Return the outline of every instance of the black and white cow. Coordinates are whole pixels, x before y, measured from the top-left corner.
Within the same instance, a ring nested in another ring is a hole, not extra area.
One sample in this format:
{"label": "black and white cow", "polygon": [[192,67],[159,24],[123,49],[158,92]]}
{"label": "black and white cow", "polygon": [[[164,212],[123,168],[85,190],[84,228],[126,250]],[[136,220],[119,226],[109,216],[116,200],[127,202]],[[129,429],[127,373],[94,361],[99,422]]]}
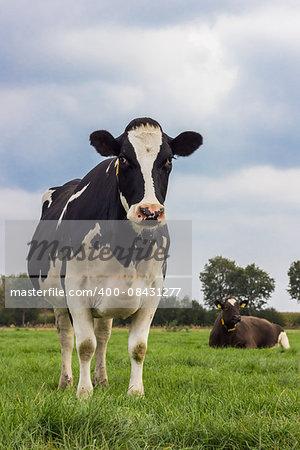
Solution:
{"label": "black and white cow", "polygon": [[239,302],[233,297],[228,297],[222,302],[216,300],[215,304],[221,311],[215,322],[209,338],[209,345],[213,347],[223,347],[256,348],[271,347],[280,345],[284,348],[289,348],[289,340],[283,328],[279,325],[275,324],[263,319],[251,316],[240,316],[240,308],[247,306],[248,301]]}
{"label": "black and white cow", "polygon": [[[66,294],[66,308],[56,307],[55,314],[62,355],[62,366],[59,388],[72,384],[71,358],[74,341],[74,336],[68,310],[72,317],[80,366],[80,377],[77,392],[79,399],[91,395],[94,385],[107,385],[106,360],[106,348],[110,335],[113,318],[132,316],[128,345],[131,364],[131,374],[128,393],[143,393],[142,371],[150,325],[160,298],[165,263],[165,259],[146,258],[142,261],[131,260],[125,262],[115,255],[106,266],[99,259],[82,257],[82,244],[98,252],[108,242],[111,250],[122,238],[122,233],[114,232],[114,225],[105,226],[104,221],[125,221],[137,235],[147,233],[155,237],[152,241],[151,256],[158,245],[158,240],[169,240],[164,223],[166,216],[164,203],[174,156],[190,156],[202,143],[202,135],[190,131],[181,133],[174,139],[164,133],[159,123],[149,118],[139,118],[130,122],[122,135],[115,139],[107,130],[95,131],[90,136],[90,142],[101,155],[109,158],[99,164],[82,179],[73,180],[59,187],[49,189],[43,196],[42,216],[32,242],[44,242],[48,258],[34,258],[34,243],[30,249],[31,257],[28,264],[30,276],[35,287],[42,289],[51,288],[63,289]],[[50,240],[60,241],[62,234],[64,243],[71,239],[78,255],[81,249],[81,257],[56,259],[58,249],[47,247]],[[83,295],[78,299],[67,294],[79,290],[88,292],[96,287],[115,289],[116,283],[122,295]],[[90,365],[94,352],[96,360],[93,383],[90,378]],[[140,287],[152,289],[155,298],[141,295]],[[47,299],[55,306],[60,305],[61,298],[54,299],[50,294]],[[126,294],[131,287],[130,297]]]}

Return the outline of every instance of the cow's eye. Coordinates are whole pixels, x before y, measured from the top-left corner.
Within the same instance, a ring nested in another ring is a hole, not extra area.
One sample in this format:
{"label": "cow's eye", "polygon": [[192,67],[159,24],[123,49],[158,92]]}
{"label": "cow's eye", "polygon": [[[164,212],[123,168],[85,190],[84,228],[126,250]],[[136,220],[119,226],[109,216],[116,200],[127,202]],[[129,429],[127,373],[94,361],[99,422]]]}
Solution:
{"label": "cow's eye", "polygon": [[165,163],[165,167],[167,170],[171,170],[172,166],[172,156],[170,159],[169,157]]}
{"label": "cow's eye", "polygon": [[127,160],[124,156],[120,156],[119,159],[121,165],[126,165],[128,161]]}

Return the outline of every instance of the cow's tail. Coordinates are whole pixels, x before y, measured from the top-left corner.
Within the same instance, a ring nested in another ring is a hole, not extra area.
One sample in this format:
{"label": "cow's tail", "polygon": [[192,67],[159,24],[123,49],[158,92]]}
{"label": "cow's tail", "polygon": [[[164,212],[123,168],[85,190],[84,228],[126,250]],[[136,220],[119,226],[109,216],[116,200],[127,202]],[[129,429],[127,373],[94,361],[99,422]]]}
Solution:
{"label": "cow's tail", "polygon": [[283,348],[288,349],[290,348],[290,346],[288,338],[286,334],[287,333],[283,331],[279,334],[278,339],[278,345],[281,345]]}

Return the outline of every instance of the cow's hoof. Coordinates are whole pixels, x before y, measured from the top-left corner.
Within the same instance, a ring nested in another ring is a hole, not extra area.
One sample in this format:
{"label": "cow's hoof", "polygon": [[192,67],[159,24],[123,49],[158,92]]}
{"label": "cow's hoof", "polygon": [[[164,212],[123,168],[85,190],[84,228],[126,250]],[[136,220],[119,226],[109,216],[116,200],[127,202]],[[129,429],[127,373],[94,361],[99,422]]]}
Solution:
{"label": "cow's hoof", "polygon": [[107,378],[102,380],[96,379],[94,378],[92,382],[93,386],[96,387],[103,388],[107,387],[109,383],[108,384],[108,380]]}
{"label": "cow's hoof", "polygon": [[139,388],[129,387],[128,391],[127,392],[127,396],[136,397],[136,398],[140,398],[144,396],[144,390],[143,388]]}
{"label": "cow's hoof", "polygon": [[78,386],[77,392],[76,394],[77,398],[81,400],[85,400],[91,397],[93,393],[93,388],[91,387],[80,387]]}
{"label": "cow's hoof", "polygon": [[68,389],[72,387],[73,385],[73,377],[70,377],[66,375],[62,375],[60,378],[58,386],[58,390],[63,389]]}

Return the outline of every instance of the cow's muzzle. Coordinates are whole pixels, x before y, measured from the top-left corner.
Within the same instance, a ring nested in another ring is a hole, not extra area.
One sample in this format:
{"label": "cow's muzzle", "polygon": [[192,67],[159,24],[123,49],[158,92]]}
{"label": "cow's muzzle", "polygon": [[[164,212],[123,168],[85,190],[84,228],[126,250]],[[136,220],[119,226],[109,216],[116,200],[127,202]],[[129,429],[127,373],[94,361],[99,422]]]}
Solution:
{"label": "cow's muzzle", "polygon": [[164,215],[164,207],[159,205],[152,205],[152,207],[144,206],[146,207],[140,207],[138,213],[138,218],[140,218],[143,220],[161,220],[161,216]]}
{"label": "cow's muzzle", "polygon": [[141,204],[132,205],[127,214],[127,218],[136,222],[141,223],[145,221],[152,221],[152,223],[155,223],[166,220],[165,207],[160,204],[141,203]]}
{"label": "cow's muzzle", "polygon": [[236,324],[241,321],[241,316],[239,315],[234,315],[232,319],[233,323]]}

